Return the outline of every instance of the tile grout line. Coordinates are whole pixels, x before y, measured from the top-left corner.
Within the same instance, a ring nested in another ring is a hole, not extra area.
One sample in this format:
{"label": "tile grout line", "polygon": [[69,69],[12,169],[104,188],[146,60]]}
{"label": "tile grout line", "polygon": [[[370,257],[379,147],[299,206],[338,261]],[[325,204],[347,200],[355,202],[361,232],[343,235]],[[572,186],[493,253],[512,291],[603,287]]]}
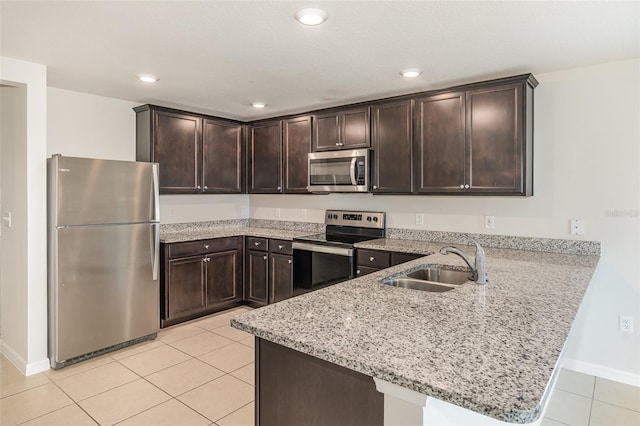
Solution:
{"label": "tile grout line", "polygon": [[[218,419],[213,422],[216,422],[222,420],[226,418],[240,410],[251,404],[255,402],[255,398],[254,400],[242,406],[237,409]],[[254,422],[255,424],[255,420],[254,418]]]}

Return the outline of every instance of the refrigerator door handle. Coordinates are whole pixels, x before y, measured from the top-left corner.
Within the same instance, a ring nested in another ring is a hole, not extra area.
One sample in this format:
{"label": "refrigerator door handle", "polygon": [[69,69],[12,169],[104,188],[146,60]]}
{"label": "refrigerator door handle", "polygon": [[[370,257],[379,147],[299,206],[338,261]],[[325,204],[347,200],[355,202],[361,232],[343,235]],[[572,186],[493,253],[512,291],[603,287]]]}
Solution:
{"label": "refrigerator door handle", "polygon": [[153,216],[152,221],[160,222],[160,217],[159,194],[159,181],[158,168],[158,164],[154,163],[152,166],[152,174],[153,186],[152,190],[153,202],[152,206],[153,210]]}
{"label": "refrigerator door handle", "polygon": [[152,273],[152,277],[153,281],[158,280],[159,260],[160,236],[160,223],[151,224],[151,234],[151,255]]}

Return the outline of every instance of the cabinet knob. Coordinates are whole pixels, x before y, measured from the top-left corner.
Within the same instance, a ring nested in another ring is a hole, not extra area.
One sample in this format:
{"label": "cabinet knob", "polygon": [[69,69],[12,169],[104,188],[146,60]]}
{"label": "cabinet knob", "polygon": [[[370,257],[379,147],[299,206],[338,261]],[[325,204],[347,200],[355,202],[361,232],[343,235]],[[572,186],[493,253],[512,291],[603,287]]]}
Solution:
{"label": "cabinet knob", "polygon": [[462,183],[460,186],[460,189],[464,189],[464,185]]}
{"label": "cabinet knob", "polygon": [[197,189],[200,190],[201,188],[200,184],[199,186],[198,184]]}
{"label": "cabinet knob", "polygon": [[362,272],[358,269],[357,271],[356,269],[356,275],[360,275],[361,273]]}
{"label": "cabinet knob", "polygon": [[260,246],[261,244],[262,243],[257,241],[255,242],[254,243],[255,246]]}
{"label": "cabinet knob", "polygon": [[373,188],[374,190],[378,188],[377,185],[374,185]]}
{"label": "cabinet knob", "polygon": [[209,260],[209,258],[205,258],[207,257],[203,258],[203,262],[208,262]]}
{"label": "cabinet knob", "polygon": [[267,260],[267,255],[264,255],[263,258],[263,260]]}
{"label": "cabinet knob", "polygon": [[206,191],[208,188],[208,186],[205,185],[204,188]]}
{"label": "cabinet knob", "polygon": [[469,184],[465,184],[465,189],[469,189],[470,188]]}
{"label": "cabinet knob", "polygon": [[288,261],[288,264],[291,264],[292,262],[292,261],[290,258]]}
{"label": "cabinet knob", "polygon": [[278,185],[277,190],[281,190],[282,188],[283,187],[279,186]]}
{"label": "cabinet knob", "polygon": [[374,258],[376,257],[372,256],[369,258],[370,262],[372,262],[376,259]]}
{"label": "cabinet knob", "polygon": [[207,244],[205,244],[204,247],[205,249],[209,249],[210,246]]}
{"label": "cabinet knob", "polygon": [[283,249],[284,247],[284,245],[278,245],[279,250],[280,249]]}
{"label": "cabinet knob", "polygon": [[340,142],[336,142],[335,144],[336,146],[340,146]]}

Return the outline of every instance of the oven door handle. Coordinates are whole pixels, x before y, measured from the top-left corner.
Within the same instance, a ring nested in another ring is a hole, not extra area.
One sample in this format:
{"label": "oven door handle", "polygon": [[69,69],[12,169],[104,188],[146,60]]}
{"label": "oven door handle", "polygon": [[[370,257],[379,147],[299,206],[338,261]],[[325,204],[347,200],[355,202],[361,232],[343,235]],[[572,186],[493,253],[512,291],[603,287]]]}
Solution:
{"label": "oven door handle", "polygon": [[352,257],[354,250],[350,248],[335,247],[294,241],[292,245],[293,250],[302,250],[321,253],[338,255],[341,256]]}

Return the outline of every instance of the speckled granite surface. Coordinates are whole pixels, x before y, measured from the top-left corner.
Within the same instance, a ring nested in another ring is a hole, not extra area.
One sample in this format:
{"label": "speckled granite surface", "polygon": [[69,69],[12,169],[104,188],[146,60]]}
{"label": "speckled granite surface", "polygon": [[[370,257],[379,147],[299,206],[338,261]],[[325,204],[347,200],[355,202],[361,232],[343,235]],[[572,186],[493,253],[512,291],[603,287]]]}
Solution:
{"label": "speckled granite surface", "polygon": [[483,247],[488,247],[521,250],[571,254],[593,256],[599,256],[601,253],[601,246],[600,242],[592,241],[540,238],[486,234],[471,234],[451,232],[408,229],[396,228],[388,228],[386,232],[387,238],[394,239],[439,242],[447,242],[453,244],[468,244],[469,237],[476,239]]}
{"label": "speckled granite surface", "polygon": [[307,223],[279,221],[257,220],[240,219],[236,220],[225,220],[219,221],[166,224],[161,225],[161,234],[160,241],[164,243],[170,243],[215,238],[244,235],[259,237],[290,240],[296,237],[315,233],[324,232],[324,225]]}
{"label": "speckled granite surface", "polygon": [[[431,293],[392,287],[382,284],[382,279],[425,264],[465,266],[457,256],[436,254],[239,315],[232,322],[232,326],[273,342],[495,418],[506,422],[525,423],[536,420],[547,396],[546,390],[580,304],[598,261],[598,257],[495,249],[487,249],[487,266],[490,282],[487,286],[467,283],[449,292]],[[413,244],[411,250],[438,251],[442,243],[384,241],[362,243],[372,248],[397,250],[403,244]],[[471,255],[474,249],[460,246]]]}

